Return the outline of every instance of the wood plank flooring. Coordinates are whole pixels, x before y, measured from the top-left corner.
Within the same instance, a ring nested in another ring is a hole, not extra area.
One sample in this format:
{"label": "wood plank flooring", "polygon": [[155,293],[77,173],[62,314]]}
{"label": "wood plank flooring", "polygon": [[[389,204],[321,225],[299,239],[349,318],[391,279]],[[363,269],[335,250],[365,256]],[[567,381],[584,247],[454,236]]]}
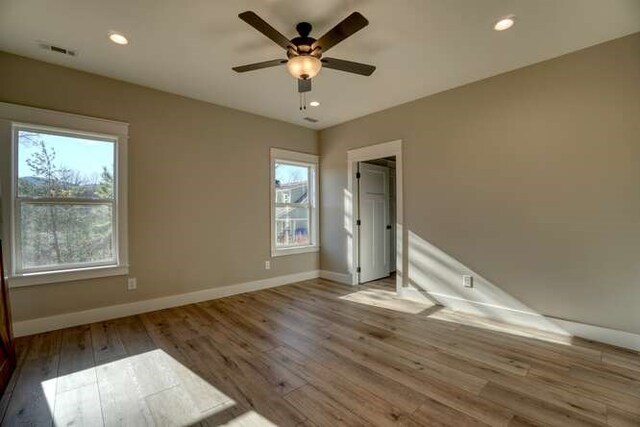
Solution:
{"label": "wood plank flooring", "polygon": [[18,340],[19,368],[0,404],[1,425],[64,426],[141,425],[328,426],[341,425],[358,426],[640,426],[640,354],[602,344],[513,327],[419,303],[399,300],[393,296],[393,284],[387,280],[352,288],[319,279],[267,290],[37,335]]}

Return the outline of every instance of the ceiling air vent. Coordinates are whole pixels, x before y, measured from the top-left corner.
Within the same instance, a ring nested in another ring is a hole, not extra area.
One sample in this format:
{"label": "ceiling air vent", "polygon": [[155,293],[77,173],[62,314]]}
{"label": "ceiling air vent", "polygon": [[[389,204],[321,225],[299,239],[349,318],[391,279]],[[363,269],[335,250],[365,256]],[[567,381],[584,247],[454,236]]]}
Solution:
{"label": "ceiling air vent", "polygon": [[58,46],[53,45],[43,42],[39,42],[39,45],[41,49],[49,51],[56,53],[63,54],[68,56],[72,56],[72,57],[77,55],[77,52],[74,50],[68,49]]}
{"label": "ceiling air vent", "polygon": [[316,119],[309,117],[304,117],[304,120],[309,122],[312,123],[317,123],[318,121],[318,119]]}

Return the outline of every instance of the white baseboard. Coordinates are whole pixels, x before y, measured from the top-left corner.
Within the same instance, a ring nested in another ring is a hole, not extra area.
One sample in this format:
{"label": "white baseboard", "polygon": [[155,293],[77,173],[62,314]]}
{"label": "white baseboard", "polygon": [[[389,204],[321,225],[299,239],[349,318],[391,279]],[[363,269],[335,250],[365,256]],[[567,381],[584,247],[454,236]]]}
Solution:
{"label": "white baseboard", "polygon": [[[310,271],[204,290],[111,306],[29,320],[14,322],[14,335],[18,337],[122,317],[178,306],[226,297],[247,292],[275,287],[320,277],[328,280],[351,285],[351,276],[347,274],[315,270]],[[543,318],[545,323],[551,324],[572,335],[629,349],[640,351],[640,335],[622,331],[517,310],[491,305],[491,311],[496,310],[501,315],[496,315],[494,320],[503,321],[506,317],[513,323],[525,326],[532,326],[532,322],[540,322]],[[400,294],[403,298],[438,300],[447,306],[447,296],[439,294],[430,298],[422,292],[412,288],[407,288]],[[480,302],[465,300],[467,304],[488,306]],[[484,317],[493,317],[486,315],[487,311],[483,312]],[[547,326],[540,329],[548,330]]]}
{"label": "white baseboard", "polygon": [[548,318],[561,326],[565,330],[575,336],[604,343],[637,351],[640,351],[640,335],[618,330],[611,329],[552,317],[548,316]]}
{"label": "white baseboard", "polygon": [[321,270],[319,273],[319,277],[323,279],[329,280],[340,283],[350,285],[352,284],[352,279],[350,274],[339,273],[331,271]]}
{"label": "white baseboard", "polygon": [[404,298],[428,300],[432,302],[436,302],[455,311],[465,312],[505,323],[534,328],[550,332],[579,337],[637,351],[640,351],[640,335],[618,330],[596,326],[526,311],[519,310],[481,302],[468,300],[463,298],[437,293],[428,293],[412,288],[404,288],[399,295]]}
{"label": "white baseboard", "polygon": [[281,276],[249,282],[157,298],[75,312],[28,320],[14,322],[13,326],[14,336],[19,337],[75,326],[118,318],[178,306],[216,299],[243,293],[280,286],[297,282],[318,278],[321,273],[317,270]]}

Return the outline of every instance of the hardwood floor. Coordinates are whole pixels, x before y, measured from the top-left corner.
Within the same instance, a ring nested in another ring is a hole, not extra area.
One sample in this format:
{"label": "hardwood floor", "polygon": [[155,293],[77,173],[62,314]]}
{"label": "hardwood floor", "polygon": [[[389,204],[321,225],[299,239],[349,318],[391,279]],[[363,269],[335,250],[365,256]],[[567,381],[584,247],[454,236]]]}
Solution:
{"label": "hardwood floor", "polygon": [[331,426],[335,425],[518,426],[640,426],[640,354],[589,341],[511,327],[480,318],[449,312],[438,307],[395,299],[389,282],[379,282],[352,288],[319,279],[292,285],[18,339],[19,368],[0,404],[3,425],[234,425]]}

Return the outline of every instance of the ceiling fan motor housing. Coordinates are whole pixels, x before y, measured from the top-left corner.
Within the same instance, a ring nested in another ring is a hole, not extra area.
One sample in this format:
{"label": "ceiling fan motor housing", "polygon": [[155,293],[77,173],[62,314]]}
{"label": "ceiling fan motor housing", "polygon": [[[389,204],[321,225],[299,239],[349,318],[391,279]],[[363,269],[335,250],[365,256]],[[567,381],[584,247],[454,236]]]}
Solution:
{"label": "ceiling fan motor housing", "polygon": [[295,45],[297,53],[290,49],[287,52],[288,59],[297,56],[310,55],[320,59],[321,55],[320,49],[313,50],[312,46],[316,41],[316,39],[309,36],[313,26],[307,22],[300,22],[295,26],[300,36],[291,39],[291,43]]}

